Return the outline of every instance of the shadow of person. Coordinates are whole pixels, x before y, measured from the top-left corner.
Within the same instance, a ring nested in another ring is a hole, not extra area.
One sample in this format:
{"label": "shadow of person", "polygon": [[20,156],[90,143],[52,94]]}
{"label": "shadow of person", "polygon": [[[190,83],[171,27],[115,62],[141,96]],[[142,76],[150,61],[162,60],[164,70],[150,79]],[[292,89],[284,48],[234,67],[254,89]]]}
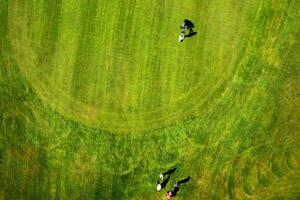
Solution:
{"label": "shadow of person", "polygon": [[191,37],[197,34],[197,32],[191,32],[187,35],[184,36],[186,37]]}
{"label": "shadow of person", "polygon": [[164,188],[165,188],[168,183],[170,179],[170,177],[168,174],[167,178],[166,178],[160,183],[161,185],[162,190]]}
{"label": "shadow of person", "polygon": [[180,185],[189,181],[191,177],[189,175],[188,177],[179,181],[174,184],[174,186],[171,191],[167,191],[167,196],[170,197],[175,197],[180,189]]}

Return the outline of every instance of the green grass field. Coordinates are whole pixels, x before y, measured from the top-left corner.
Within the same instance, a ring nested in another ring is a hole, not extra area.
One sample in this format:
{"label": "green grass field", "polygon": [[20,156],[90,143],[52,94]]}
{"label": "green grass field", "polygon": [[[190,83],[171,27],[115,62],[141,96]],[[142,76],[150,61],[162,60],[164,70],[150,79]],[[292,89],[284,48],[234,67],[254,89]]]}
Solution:
{"label": "green grass field", "polygon": [[[271,200],[300,200],[300,1],[296,0],[143,0],[13,0],[0,0],[0,127],[0,199],[101,199],[166,200],[165,192],[170,189],[176,180],[190,175],[192,180],[183,185],[175,199],[181,200],[220,199]],[[197,34],[182,43],[178,43],[179,27],[185,17],[193,20]],[[156,182],[161,172],[174,166],[178,168],[166,189],[156,193]]]}

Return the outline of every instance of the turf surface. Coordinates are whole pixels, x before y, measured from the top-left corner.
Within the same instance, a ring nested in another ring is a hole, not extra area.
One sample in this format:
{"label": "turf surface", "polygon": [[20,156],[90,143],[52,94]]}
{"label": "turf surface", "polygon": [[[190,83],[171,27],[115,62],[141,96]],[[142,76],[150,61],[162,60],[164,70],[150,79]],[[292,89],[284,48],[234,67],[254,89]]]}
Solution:
{"label": "turf surface", "polygon": [[[299,157],[300,107],[300,39],[300,4],[297,0],[205,1],[154,1],[146,0],[110,1],[40,0],[16,1],[1,0],[0,5],[0,150],[2,157],[0,167],[0,199],[165,199],[165,191],[157,193],[154,186],[159,173],[175,165],[179,169],[171,181],[170,188],[175,180],[190,175],[192,180],[183,186],[176,199],[300,199],[300,161]],[[196,26],[197,35],[178,44],[179,26],[184,18],[191,18]]]}

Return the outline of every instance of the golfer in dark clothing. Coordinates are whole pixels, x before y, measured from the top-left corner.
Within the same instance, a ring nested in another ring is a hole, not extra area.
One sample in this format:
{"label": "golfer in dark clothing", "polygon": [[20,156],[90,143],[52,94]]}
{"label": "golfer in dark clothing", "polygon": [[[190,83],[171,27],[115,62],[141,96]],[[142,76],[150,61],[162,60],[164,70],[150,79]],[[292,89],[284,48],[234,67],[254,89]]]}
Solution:
{"label": "golfer in dark clothing", "polygon": [[176,168],[172,168],[174,169],[171,169],[161,174],[160,175],[160,179],[161,180],[157,181],[157,191],[159,191],[165,187],[169,181],[170,177],[170,175],[174,173],[176,170]]}
{"label": "golfer in dark clothing", "polygon": [[181,28],[182,32],[186,32],[184,31],[189,30],[189,34],[193,33],[194,24],[193,24],[191,20],[185,19],[184,20],[182,26],[179,27]]}
{"label": "golfer in dark clothing", "polygon": [[190,176],[186,178],[175,183],[173,189],[171,191],[167,191],[167,200],[169,200],[172,198],[170,197],[174,197],[176,196],[178,191],[179,191],[180,187],[179,186],[183,183],[188,182],[190,180]]}

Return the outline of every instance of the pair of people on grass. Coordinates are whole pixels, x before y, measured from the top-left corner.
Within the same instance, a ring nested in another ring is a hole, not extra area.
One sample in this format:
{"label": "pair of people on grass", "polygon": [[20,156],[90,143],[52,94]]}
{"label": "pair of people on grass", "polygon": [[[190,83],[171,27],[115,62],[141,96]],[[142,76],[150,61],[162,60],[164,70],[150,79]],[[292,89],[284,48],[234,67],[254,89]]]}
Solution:
{"label": "pair of people on grass", "polygon": [[[181,29],[181,33],[179,37],[179,42],[184,42],[182,41],[186,38],[184,37],[190,37],[196,34],[197,33],[193,31],[194,25],[192,21],[187,19],[184,19],[183,23],[180,27]],[[187,30],[189,30],[189,34],[186,35],[185,32]]]}
{"label": "pair of people on grass", "polygon": [[[166,187],[166,186],[169,181],[171,173],[172,175],[176,170],[176,168],[173,168],[161,174],[160,175],[160,179],[161,180],[157,181],[157,191],[161,191],[162,189]],[[179,191],[180,187],[181,184],[189,181],[190,179],[190,177],[185,178],[175,183],[173,189],[172,187],[171,191],[167,191],[167,199],[170,200],[171,198],[176,196],[178,191]]]}

